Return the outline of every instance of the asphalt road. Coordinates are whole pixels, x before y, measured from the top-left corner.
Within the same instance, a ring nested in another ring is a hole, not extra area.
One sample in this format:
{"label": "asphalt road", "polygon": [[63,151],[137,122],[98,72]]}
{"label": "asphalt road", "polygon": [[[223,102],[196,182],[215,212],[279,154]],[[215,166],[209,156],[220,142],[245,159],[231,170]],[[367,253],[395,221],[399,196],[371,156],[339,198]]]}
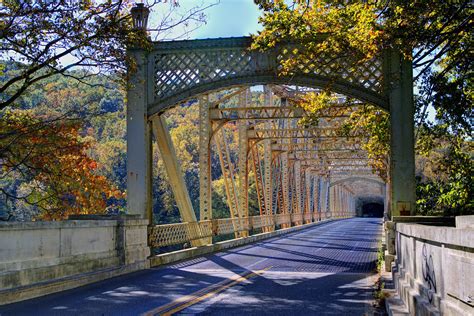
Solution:
{"label": "asphalt road", "polygon": [[0,315],[160,315],[164,314],[191,315],[197,314],[204,315],[363,315],[372,313],[374,274],[378,243],[382,232],[382,220],[373,218],[354,218],[327,223],[272,239],[160,268],[154,268],[52,295],[0,307]]}

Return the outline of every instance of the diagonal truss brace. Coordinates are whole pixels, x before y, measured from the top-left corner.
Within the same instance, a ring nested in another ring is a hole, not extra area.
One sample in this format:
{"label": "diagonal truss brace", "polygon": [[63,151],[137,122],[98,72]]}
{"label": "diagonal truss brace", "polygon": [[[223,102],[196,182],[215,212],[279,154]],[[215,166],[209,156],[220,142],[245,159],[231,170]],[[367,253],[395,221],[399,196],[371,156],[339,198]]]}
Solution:
{"label": "diagonal truss brace", "polygon": [[[164,116],[155,116],[152,120],[153,129],[157,143],[163,162],[180,214],[184,222],[196,222],[196,217],[186,185],[184,180],[179,161],[177,157],[165,120]],[[199,239],[193,241],[193,246],[205,245],[205,240]]]}

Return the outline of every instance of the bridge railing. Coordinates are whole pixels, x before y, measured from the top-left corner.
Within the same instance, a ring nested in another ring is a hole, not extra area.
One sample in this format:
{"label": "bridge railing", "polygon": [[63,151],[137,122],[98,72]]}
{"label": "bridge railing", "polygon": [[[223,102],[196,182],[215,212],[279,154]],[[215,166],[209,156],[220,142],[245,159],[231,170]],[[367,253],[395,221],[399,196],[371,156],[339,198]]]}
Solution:
{"label": "bridge railing", "polygon": [[455,227],[443,226],[438,226],[442,222],[452,223],[443,218],[427,217],[394,217],[395,222],[386,222],[386,229],[391,231],[394,244],[390,246],[396,249],[396,257],[391,267],[393,280],[396,286],[397,293],[408,309],[410,315],[473,315],[474,307],[474,276],[473,272],[474,262],[474,216],[456,216],[455,221]]}
{"label": "bridge railing", "polygon": [[292,214],[281,214],[254,216],[243,218],[229,218],[208,220],[196,222],[188,222],[160,225],[156,225],[149,228],[148,233],[149,246],[153,248],[157,248],[188,243],[200,239],[233,234],[241,232],[248,232],[261,229],[262,232],[270,231],[274,230],[277,226],[284,228],[306,224],[325,220],[331,218],[345,218],[349,215],[328,216],[324,213],[294,213]]}

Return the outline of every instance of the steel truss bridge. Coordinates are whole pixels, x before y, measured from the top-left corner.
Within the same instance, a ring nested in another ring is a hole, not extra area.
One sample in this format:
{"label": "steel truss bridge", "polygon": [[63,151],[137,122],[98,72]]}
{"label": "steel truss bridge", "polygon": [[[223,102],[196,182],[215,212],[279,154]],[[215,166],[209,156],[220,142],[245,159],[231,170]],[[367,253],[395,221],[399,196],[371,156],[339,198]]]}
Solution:
{"label": "steel truss bridge", "polygon": [[[395,51],[387,52],[375,59],[362,64],[324,54],[301,65],[295,73],[285,76],[279,74],[281,61],[294,57],[288,46],[280,46],[264,52],[250,50],[251,38],[237,38],[163,42],[153,43],[153,50],[129,49],[128,53],[134,62],[127,93],[128,212],[152,220],[151,189],[153,135],[159,150],[182,219],[181,223],[152,226],[149,231],[149,245],[156,247],[187,243],[197,246],[212,243],[212,236],[233,234],[236,238],[248,236],[252,231],[266,232],[326,219],[355,216],[355,200],[362,192],[356,190],[361,182],[375,187],[383,198],[388,197],[386,208],[389,215],[408,214],[414,209],[413,99],[411,64]],[[391,147],[389,189],[381,179],[373,175],[369,167],[367,154],[360,146],[367,136],[355,134],[341,136],[338,132],[339,124],[362,104],[372,104],[391,114]],[[199,222],[191,202],[165,119],[166,111],[191,99],[198,99],[199,115],[199,198]],[[302,128],[297,122],[308,114],[296,104],[303,94],[329,87],[342,100],[320,114],[317,127]],[[211,149],[217,150],[224,182],[230,218],[214,220],[212,209]],[[249,177],[255,181],[260,215],[249,216]],[[238,131],[238,160],[232,159],[229,143],[229,125]],[[263,85],[264,101],[257,104],[253,101],[250,86]],[[345,107],[343,100],[348,97],[357,99],[358,103]]]}

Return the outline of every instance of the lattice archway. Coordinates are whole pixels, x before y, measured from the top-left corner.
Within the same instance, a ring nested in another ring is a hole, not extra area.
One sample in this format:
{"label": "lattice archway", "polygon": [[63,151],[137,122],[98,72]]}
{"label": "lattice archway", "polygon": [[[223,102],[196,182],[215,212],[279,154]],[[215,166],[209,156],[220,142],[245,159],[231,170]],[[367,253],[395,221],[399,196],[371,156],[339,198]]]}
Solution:
{"label": "lattice archway", "polygon": [[347,60],[337,60],[332,56],[322,56],[316,60],[310,61],[300,67],[296,73],[288,76],[280,76],[280,61],[290,58],[293,54],[288,46],[280,46],[271,50],[263,52],[250,50],[251,37],[232,38],[180,41],[154,43],[154,50],[147,56],[148,69],[147,78],[149,86],[148,115],[153,116],[187,99],[200,94],[224,88],[242,85],[275,84],[281,84],[305,86],[315,88],[324,88],[329,87],[332,91],[370,103],[387,110],[389,110],[384,78],[386,70],[382,58],[376,59],[363,64],[356,65]]}

